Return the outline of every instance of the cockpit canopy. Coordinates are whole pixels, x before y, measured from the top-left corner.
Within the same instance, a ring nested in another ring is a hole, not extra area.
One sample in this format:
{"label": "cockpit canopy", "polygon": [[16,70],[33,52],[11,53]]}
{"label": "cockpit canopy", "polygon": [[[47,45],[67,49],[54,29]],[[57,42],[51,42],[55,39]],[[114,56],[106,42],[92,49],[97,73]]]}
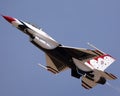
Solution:
{"label": "cockpit canopy", "polygon": [[42,28],[37,26],[37,25],[34,24],[30,22],[26,22],[31,25],[32,25],[32,26],[37,28],[41,30],[42,30]]}

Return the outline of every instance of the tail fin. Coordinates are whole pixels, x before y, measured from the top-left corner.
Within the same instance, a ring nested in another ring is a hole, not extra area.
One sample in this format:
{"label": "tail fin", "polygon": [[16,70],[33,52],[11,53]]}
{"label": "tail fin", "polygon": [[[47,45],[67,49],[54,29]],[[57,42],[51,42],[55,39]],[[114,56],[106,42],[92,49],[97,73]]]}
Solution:
{"label": "tail fin", "polygon": [[94,51],[97,55],[98,53],[98,56],[88,61],[89,64],[92,65],[93,68],[98,70],[102,70],[103,71],[115,61],[115,59],[111,56],[100,50],[96,47],[93,45],[89,43],[88,44],[89,46],[95,49]]}
{"label": "tail fin", "polygon": [[115,61],[115,59],[111,56],[107,54],[102,54],[104,55],[98,56],[87,61],[87,63],[91,65],[93,68],[94,69],[95,69],[103,71]]}

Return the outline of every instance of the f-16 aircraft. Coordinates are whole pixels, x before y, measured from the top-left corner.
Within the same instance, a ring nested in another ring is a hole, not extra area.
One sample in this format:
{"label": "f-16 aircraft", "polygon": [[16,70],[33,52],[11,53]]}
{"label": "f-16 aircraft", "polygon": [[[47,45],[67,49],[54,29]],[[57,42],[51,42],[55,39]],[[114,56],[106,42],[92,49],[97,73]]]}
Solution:
{"label": "f-16 aircraft", "polygon": [[80,48],[65,46],[61,44],[56,41],[41,29],[38,28],[31,24],[15,18],[7,16],[2,15],[3,18],[5,19],[14,26],[30,37],[30,42],[40,49],[45,52],[47,66],[44,66],[40,64],[38,65],[55,74],[56,74],[66,70],[67,69],[71,69],[71,76],[72,76],[79,79],[80,77],[81,79],[83,88],[90,89],[92,88],[98,84],[102,84],[103,85],[105,84],[107,79],[109,80],[113,80],[118,78],[114,75],[110,73],[105,72],[105,69],[115,61],[115,59],[111,56],[110,55],[103,52],[91,44],[89,43],[90,46],[94,48],[95,49],[90,49]]}

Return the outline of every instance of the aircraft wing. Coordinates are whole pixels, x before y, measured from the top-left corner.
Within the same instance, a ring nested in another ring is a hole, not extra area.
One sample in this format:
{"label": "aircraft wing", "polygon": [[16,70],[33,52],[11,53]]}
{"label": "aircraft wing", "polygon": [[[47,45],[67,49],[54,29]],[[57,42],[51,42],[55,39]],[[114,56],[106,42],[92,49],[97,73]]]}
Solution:
{"label": "aircraft wing", "polygon": [[[99,56],[103,54],[99,52],[96,51],[98,50],[90,50],[82,48],[69,47],[65,46],[58,46],[67,52],[70,56],[79,60],[83,62],[84,62],[97,56]],[[52,73],[56,73],[55,74],[65,70],[66,69],[68,69],[68,67],[59,60],[51,56],[48,56],[50,55],[46,53],[46,60],[47,66],[46,66],[49,72],[50,70]]]}
{"label": "aircraft wing", "polygon": [[[82,61],[87,60],[96,56],[97,56],[95,53],[90,50],[88,50],[80,48],[69,47],[63,46],[58,46],[67,52],[71,57],[75,57],[77,59]],[[46,53],[45,56],[46,54],[46,60],[47,66],[46,66],[49,72],[50,70],[52,73],[56,73],[55,74],[65,70],[69,68],[66,66],[65,67],[65,63],[64,65],[60,60],[55,58],[51,56],[48,56],[50,55]]]}
{"label": "aircraft wing", "polygon": [[63,64],[62,63],[62,62],[52,57],[48,56],[48,54],[46,54],[46,60],[47,66],[46,66],[48,71],[52,72],[52,73],[56,74],[69,68]]}
{"label": "aircraft wing", "polygon": [[101,53],[96,50],[91,50],[83,48],[70,47],[64,46],[59,46],[61,47],[65,50],[73,57],[81,61],[85,61],[86,60],[91,59],[97,56],[103,55],[103,53]]}
{"label": "aircraft wing", "polygon": [[[90,68],[99,70],[103,71],[115,61],[115,59],[111,56],[110,55],[103,52],[98,49],[94,50],[93,50],[82,48],[69,47],[65,46],[59,46],[61,47],[73,58],[78,62],[76,64],[79,66],[82,66],[78,64],[80,63],[79,62],[82,64],[82,63],[90,67]],[[92,66],[89,66],[90,65]]]}

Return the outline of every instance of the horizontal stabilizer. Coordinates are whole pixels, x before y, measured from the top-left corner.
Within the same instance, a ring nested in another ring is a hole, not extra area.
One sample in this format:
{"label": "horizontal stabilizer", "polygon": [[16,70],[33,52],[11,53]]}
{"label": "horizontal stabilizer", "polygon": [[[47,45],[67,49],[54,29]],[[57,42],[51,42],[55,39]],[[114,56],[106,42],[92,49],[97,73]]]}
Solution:
{"label": "horizontal stabilizer", "polygon": [[111,80],[116,79],[117,79],[117,77],[111,73],[109,73],[105,72],[105,73]]}
{"label": "horizontal stabilizer", "polygon": [[82,85],[84,88],[89,90],[90,89],[97,85],[98,84],[93,81],[89,79],[84,76],[82,78]]}
{"label": "horizontal stabilizer", "polygon": [[117,77],[111,73],[104,72],[99,70],[95,70],[93,71],[97,74],[99,74],[103,77],[109,80],[113,80],[118,78]]}

